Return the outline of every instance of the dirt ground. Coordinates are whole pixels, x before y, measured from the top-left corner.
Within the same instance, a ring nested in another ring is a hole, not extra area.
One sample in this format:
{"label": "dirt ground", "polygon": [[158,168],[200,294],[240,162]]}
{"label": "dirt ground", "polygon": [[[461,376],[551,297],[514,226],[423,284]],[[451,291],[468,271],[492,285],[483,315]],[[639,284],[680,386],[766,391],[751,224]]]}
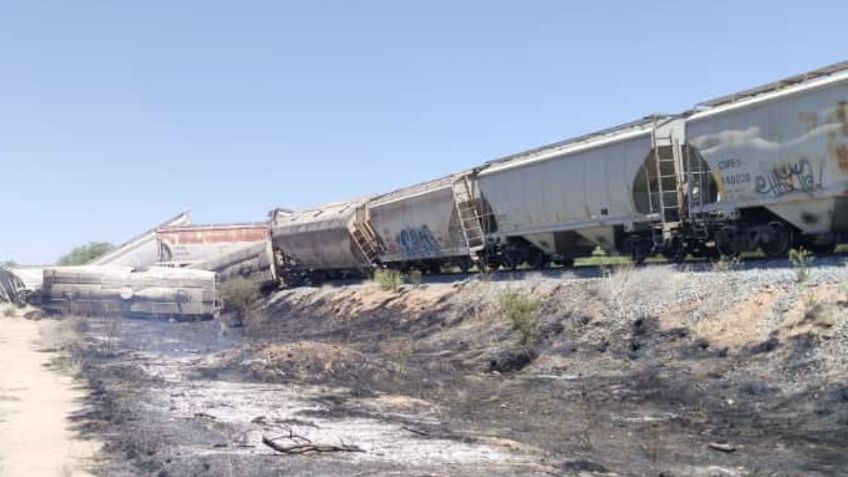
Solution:
{"label": "dirt ground", "polygon": [[[5,316],[0,319],[0,476],[84,476],[93,475],[86,471],[97,464],[93,460],[99,449],[97,441],[89,438],[83,439],[75,428],[73,417],[83,411],[86,389],[65,372],[60,355],[50,344],[56,339],[62,339],[59,323],[55,321],[37,321],[24,319],[20,316]],[[9,314],[22,315],[24,311],[13,308]]]}
{"label": "dirt ground", "polygon": [[[668,269],[620,270],[598,279],[527,279],[515,282],[467,281],[385,291],[372,285],[297,289],[276,292],[259,302],[243,328],[229,328],[221,322],[179,323],[97,318],[77,319],[82,339],[65,349],[78,361],[91,389],[82,430],[105,441],[99,472],[105,475],[335,475],[774,476],[848,476],[848,319],[848,274],[841,267],[800,284],[789,271],[692,273]],[[359,452],[283,455],[263,444],[263,437],[283,445],[354,446]],[[516,296],[532,304],[516,319]]]}

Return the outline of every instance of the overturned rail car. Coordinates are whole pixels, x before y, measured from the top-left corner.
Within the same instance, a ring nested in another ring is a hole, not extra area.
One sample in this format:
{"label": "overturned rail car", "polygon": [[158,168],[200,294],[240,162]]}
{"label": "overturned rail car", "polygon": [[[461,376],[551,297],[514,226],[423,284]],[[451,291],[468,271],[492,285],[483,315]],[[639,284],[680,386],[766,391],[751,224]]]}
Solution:
{"label": "overturned rail car", "polygon": [[156,236],[159,247],[158,263],[172,266],[183,267],[210,260],[262,243],[267,243],[269,238],[268,223],[257,223],[176,226],[164,227],[156,230]]}
{"label": "overturned rail car", "polygon": [[211,318],[218,310],[216,275],[211,271],[158,267],[151,267],[139,270],[121,266],[93,266],[56,267],[44,269],[42,306],[49,311],[78,315],[121,315],[131,317],[190,319]]}
{"label": "overturned rail car", "polygon": [[213,258],[192,264],[187,268],[212,271],[217,274],[218,281],[222,284],[234,277],[243,277],[256,283],[261,287],[266,288],[276,284],[278,278],[274,261],[273,249],[269,239]]}
{"label": "overturned rail car", "polygon": [[8,303],[23,304],[25,297],[26,287],[23,281],[13,272],[4,268],[0,267],[0,303]]}

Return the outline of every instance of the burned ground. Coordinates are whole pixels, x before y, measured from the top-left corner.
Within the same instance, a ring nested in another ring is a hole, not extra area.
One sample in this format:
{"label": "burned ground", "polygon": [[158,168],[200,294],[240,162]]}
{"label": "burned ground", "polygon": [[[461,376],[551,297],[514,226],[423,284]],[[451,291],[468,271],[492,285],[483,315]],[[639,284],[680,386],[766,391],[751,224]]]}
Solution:
{"label": "burned ground", "polygon": [[[667,476],[784,475],[840,475],[848,462],[843,450],[848,440],[848,331],[844,267],[824,266],[814,269],[808,282],[798,283],[791,269],[692,273],[668,268],[622,269],[600,279],[533,279],[511,282],[469,281],[404,288],[396,294],[370,285],[278,291],[261,302],[244,328],[228,329],[217,322],[173,323],[94,319],[85,328],[85,340],[73,350],[92,389],[91,410],[78,424],[107,441],[105,473],[112,475],[663,475]],[[366,452],[281,456],[261,443],[262,437],[282,436],[291,432],[324,444],[351,444]],[[530,296],[536,304],[520,327],[503,313],[503,295]]]}

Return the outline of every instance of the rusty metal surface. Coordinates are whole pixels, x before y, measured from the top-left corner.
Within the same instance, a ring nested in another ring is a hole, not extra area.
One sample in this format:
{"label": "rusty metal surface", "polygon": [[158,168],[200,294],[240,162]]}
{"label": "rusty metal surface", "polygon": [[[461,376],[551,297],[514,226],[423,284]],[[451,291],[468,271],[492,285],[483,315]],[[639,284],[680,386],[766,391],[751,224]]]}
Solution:
{"label": "rusty metal surface", "polygon": [[160,245],[159,262],[168,262],[183,265],[187,265],[216,258],[261,242],[266,242],[269,237],[268,223],[251,223],[249,224],[227,224],[161,228],[156,230],[156,235]]}
{"label": "rusty metal surface", "polygon": [[720,200],[704,210],[731,210],[748,207],[765,206],[806,233],[822,233],[830,230],[837,198],[848,190],[848,97],[848,72],[841,72],[816,80],[739,100],[706,110],[687,118],[687,135],[690,142],[710,166],[719,188]]}
{"label": "rusty metal surface", "polygon": [[192,224],[189,213],[184,212],[143,233],[136,236],[119,246],[114,250],[92,261],[89,265],[121,265],[135,267],[143,267],[152,265],[159,260],[159,246],[156,237],[156,230],[166,227],[185,226]]}
{"label": "rusty metal surface", "polygon": [[366,198],[351,201],[339,202],[315,208],[298,210],[288,214],[277,215],[272,219],[271,232],[273,244],[302,269],[352,269],[366,267],[370,265],[358,250],[353,242],[351,234],[358,223],[367,221]]}
{"label": "rusty metal surface", "polygon": [[385,246],[380,256],[381,262],[386,263],[461,256],[467,256],[469,252],[461,229],[454,199],[452,186],[456,176],[449,176],[397,190],[375,199],[367,204],[372,225]]}

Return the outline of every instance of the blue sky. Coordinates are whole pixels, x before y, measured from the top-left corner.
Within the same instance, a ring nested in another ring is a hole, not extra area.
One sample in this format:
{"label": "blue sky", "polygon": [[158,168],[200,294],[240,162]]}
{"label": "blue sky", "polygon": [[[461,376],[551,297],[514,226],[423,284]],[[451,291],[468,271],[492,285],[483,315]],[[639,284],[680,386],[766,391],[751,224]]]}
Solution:
{"label": "blue sky", "polygon": [[71,247],[94,239],[118,242],[183,210],[190,209],[196,223],[264,220],[267,210],[277,206],[297,207],[388,190],[455,171],[493,158],[657,112],[677,112],[705,99],[848,59],[848,2],[703,1],[581,2],[549,1],[198,1],[192,0],[70,1],[2,0],[0,8],[0,258],[29,263],[51,262]]}

